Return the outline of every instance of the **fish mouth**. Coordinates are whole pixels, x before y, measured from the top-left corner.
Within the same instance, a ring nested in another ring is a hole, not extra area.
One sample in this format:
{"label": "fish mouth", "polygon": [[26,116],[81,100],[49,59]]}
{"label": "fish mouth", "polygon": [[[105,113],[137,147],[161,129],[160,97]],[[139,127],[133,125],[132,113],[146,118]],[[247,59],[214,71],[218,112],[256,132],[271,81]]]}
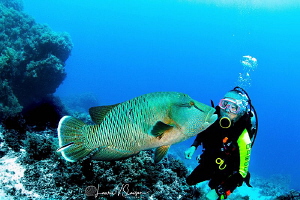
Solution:
{"label": "fish mouth", "polygon": [[213,114],[215,113],[215,109],[211,109],[211,112],[210,110],[205,120],[205,122],[209,123],[210,124],[214,123],[218,118],[218,115],[217,114]]}

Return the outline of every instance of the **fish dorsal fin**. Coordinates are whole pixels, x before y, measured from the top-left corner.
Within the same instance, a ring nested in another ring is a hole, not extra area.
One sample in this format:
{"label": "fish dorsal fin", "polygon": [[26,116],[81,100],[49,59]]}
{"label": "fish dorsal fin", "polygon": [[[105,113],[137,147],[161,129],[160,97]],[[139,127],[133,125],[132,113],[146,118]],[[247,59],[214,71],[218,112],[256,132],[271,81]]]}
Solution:
{"label": "fish dorsal fin", "polygon": [[158,163],[167,153],[170,147],[170,145],[167,145],[163,146],[156,148],[155,153],[154,159],[155,163]]}
{"label": "fish dorsal fin", "polygon": [[173,126],[163,123],[165,122],[159,121],[153,126],[153,127],[151,131],[151,134],[156,137],[162,137],[163,133],[168,130],[172,128],[173,128]]}
{"label": "fish dorsal fin", "polygon": [[102,122],[108,112],[109,112],[115,107],[120,104],[113,104],[115,105],[103,106],[92,107],[89,109],[89,113],[94,123],[99,124]]}

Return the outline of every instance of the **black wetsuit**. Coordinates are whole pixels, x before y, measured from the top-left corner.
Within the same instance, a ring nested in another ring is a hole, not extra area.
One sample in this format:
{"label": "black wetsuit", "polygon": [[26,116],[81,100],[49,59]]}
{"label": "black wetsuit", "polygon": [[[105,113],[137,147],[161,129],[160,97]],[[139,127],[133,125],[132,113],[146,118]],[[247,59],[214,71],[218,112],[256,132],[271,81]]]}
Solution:
{"label": "black wetsuit", "polygon": [[[206,130],[198,134],[192,146],[198,147],[201,143],[203,146],[203,153],[200,158],[200,163],[188,177],[186,181],[191,186],[203,181],[210,180],[209,185],[212,189],[214,189],[225,182],[234,172],[238,173],[239,172],[244,179],[248,172],[248,166],[250,158],[251,143],[249,135],[246,127],[249,122],[247,116],[243,115],[238,121],[228,128],[222,128],[219,124],[219,119]],[[228,182],[226,187],[232,191],[237,187],[236,183],[232,184]],[[245,148],[247,148],[247,153],[245,153]]]}

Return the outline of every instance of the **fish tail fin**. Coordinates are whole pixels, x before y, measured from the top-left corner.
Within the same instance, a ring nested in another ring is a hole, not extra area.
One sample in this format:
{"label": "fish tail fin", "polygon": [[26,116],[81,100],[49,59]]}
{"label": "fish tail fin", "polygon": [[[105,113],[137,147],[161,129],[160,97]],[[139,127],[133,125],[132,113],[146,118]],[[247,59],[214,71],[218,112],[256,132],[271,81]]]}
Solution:
{"label": "fish tail fin", "polygon": [[63,157],[68,161],[71,162],[75,162],[83,158],[88,155],[91,151],[90,149],[86,149],[84,143],[84,131],[86,131],[82,128],[87,125],[86,124],[80,120],[70,116],[64,116],[60,121],[57,129],[58,133],[59,145],[60,148],[56,152],[61,152]]}

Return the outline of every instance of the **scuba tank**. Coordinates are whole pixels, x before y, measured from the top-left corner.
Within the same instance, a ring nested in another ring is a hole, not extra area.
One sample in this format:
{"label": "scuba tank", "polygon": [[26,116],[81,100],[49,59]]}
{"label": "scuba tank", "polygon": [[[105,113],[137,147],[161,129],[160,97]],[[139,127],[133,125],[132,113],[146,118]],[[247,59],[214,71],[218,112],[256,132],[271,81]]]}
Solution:
{"label": "scuba tank", "polygon": [[247,119],[249,122],[248,126],[246,127],[248,132],[250,135],[251,143],[251,147],[253,146],[257,135],[258,129],[258,119],[256,111],[247,92],[242,88],[237,86],[233,90],[245,95],[248,99],[248,108],[246,112],[247,112],[248,119]]}
{"label": "scuba tank", "polygon": [[249,131],[251,140],[252,144],[251,142],[251,147],[253,146],[257,135],[258,129],[258,121],[257,114],[253,106],[251,104],[252,110],[251,108],[251,113],[252,117],[250,117],[251,126]]}

